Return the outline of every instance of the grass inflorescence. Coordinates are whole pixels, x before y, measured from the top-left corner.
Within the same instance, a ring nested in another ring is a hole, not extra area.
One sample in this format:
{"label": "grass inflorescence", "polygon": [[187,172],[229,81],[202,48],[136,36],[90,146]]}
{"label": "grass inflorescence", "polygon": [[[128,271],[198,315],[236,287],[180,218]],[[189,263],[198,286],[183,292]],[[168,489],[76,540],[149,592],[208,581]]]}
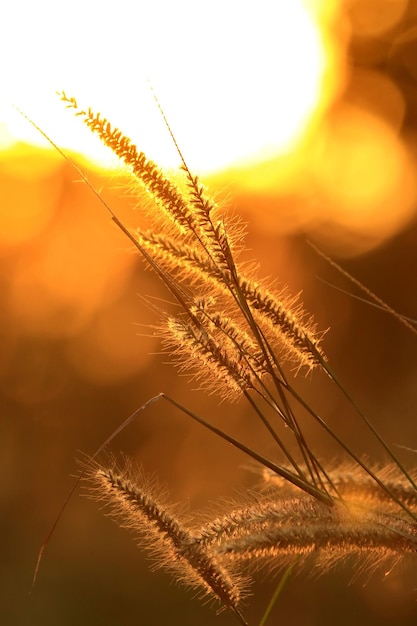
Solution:
{"label": "grass inflorescence", "polygon": [[[299,563],[314,555],[323,568],[349,555],[377,563],[389,556],[398,559],[417,550],[417,491],[415,482],[364,414],[358,408],[330,368],[322,346],[325,332],[318,330],[312,316],[305,311],[298,298],[290,297],[286,289],[276,289],[258,276],[256,265],[240,261],[243,227],[216,204],[198,178],[191,173],[180,151],[182,162],[180,182],[169,177],[102,115],[79,107],[75,99],[61,93],[61,98],[124,163],[154,204],[155,228],[130,232],[111,215],[161,279],[180,308],[176,316],[162,311],[159,327],[163,345],[181,371],[189,371],[205,391],[218,393],[222,399],[247,401],[254,416],[268,432],[283,463],[266,458],[162,394],[167,401],[263,465],[263,489],[205,523],[188,523],[143,475],[128,469],[119,470],[113,462],[101,465],[94,462],[87,467],[86,476],[96,499],[106,502],[117,521],[135,532],[160,566],[169,570],[175,578],[218,600],[225,607],[232,609],[242,624],[247,624],[241,610],[241,601],[248,590],[247,570],[267,567],[270,573],[297,557]],[[300,371],[308,372],[321,368],[350,401],[359,418],[365,423],[389,457],[386,468],[378,469],[359,458],[295,390],[293,379]],[[310,416],[342,448],[346,461],[333,468],[318,457],[306,437],[297,409]],[[288,363],[294,374],[287,375]]]}

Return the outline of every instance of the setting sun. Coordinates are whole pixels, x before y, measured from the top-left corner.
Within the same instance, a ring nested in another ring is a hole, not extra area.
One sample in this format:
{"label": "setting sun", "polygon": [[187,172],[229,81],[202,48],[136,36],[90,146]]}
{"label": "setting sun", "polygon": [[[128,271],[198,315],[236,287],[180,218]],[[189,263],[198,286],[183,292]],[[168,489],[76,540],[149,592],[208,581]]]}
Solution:
{"label": "setting sun", "polygon": [[[196,18],[195,3],[188,0],[169,3],[161,0],[153,2],[123,2],[111,6],[106,2],[71,2],[62,16],[64,30],[51,28],[51,22],[63,8],[49,2],[28,4],[23,13],[19,3],[8,5],[8,19],[19,31],[24,47],[16,46],[14,29],[4,29],[2,36],[3,57],[11,59],[1,81],[6,98],[22,109],[58,144],[77,151],[108,165],[110,156],[67,115],[55,98],[55,91],[64,89],[84,106],[91,106],[112,120],[158,162],[171,166],[178,162],[152,96],[152,86],[192,167],[200,171],[217,170],[242,159],[264,158],[287,150],[302,136],[311,120],[329,96],[328,68],[331,61],[319,17],[318,3],[296,0],[280,3],[263,0],[255,6],[247,2],[209,2],[201,4]],[[16,138],[38,144],[44,141],[16,113],[4,108],[0,113],[3,124],[3,146]]]}
{"label": "setting sun", "polygon": [[[350,3],[348,8],[323,0],[262,0],[257,3],[217,0],[196,5],[191,0],[142,2],[73,2],[64,10],[46,0],[35,5],[8,4],[7,23],[0,46],[3,57],[10,59],[2,75],[3,99],[0,103],[0,144],[5,150],[20,141],[50,148],[44,138],[11,105],[21,108],[59,147],[79,153],[99,166],[112,169],[116,160],[84,126],[66,111],[55,92],[63,90],[82,106],[102,113],[152,159],[166,168],[179,165],[179,156],[168,133],[155,100],[156,95],[191,170],[210,177],[210,183],[230,191],[243,207],[257,207],[256,224],[260,231],[280,233],[296,232],[303,224],[321,241],[346,254],[355,254],[377,246],[412,220],[416,192],[414,166],[408,144],[399,134],[407,114],[405,96],[394,77],[377,69],[374,61],[383,48],[373,40],[377,36],[386,39],[393,33],[392,47],[386,53],[392,55],[413,40],[413,30],[397,37],[395,30],[406,14],[407,2],[397,3],[395,11],[387,0]],[[41,226],[33,215],[24,223],[7,215],[3,238],[12,227],[11,239],[27,236]],[[350,65],[347,53],[357,36],[360,40],[358,54],[366,54],[356,67]],[[9,151],[7,170],[22,161],[18,152]],[[281,196],[302,198],[282,212]],[[400,67],[407,67],[408,58],[399,57]]]}

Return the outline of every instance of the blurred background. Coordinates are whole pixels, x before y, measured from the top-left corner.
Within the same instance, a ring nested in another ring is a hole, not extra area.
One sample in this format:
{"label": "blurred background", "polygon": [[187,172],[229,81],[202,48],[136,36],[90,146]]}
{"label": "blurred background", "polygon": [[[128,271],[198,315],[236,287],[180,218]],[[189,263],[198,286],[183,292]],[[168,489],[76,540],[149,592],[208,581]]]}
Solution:
{"label": "blurred background", "polygon": [[[230,406],[196,391],[196,384],[176,374],[153,334],[154,314],[141,297],[170,299],[72,167],[9,104],[16,104],[83,168],[105,199],[130,228],[142,226],[141,198],[136,197],[122,170],[53,94],[59,88],[106,116],[167,168],[179,162],[149,87],[153,87],[188,162],[225,206],[248,222],[247,258],[259,261],[261,276],[269,276],[297,292],[322,329],[330,328],[323,345],[331,364],[363,409],[409,467],[414,467],[417,444],[416,401],[416,338],[386,314],[344,293],[357,291],[307,245],[309,239],[403,315],[417,319],[417,185],[417,5],[409,0],[298,0],[246,2],[138,2],[15,3],[2,10],[2,71],[0,101],[0,336],[0,487],[1,501],[0,618],[3,625],[34,625],[233,624],[233,616],[202,605],[160,573],[150,573],[147,560],[128,535],[103,515],[96,504],[75,494],[45,553],[34,592],[29,595],[37,554],[78,472],[77,458],[92,453],[124,418],[155,393],[165,391],[196,412],[273,457],[274,448],[242,402]],[[191,511],[216,511],[215,503],[257,483],[243,456],[161,403],[148,411],[110,446],[113,452],[130,456],[167,486],[173,501],[184,502]],[[417,617],[417,566],[413,560],[392,570],[384,565],[371,576],[358,576],[358,563],[352,562],[318,578],[307,570],[291,579],[276,608],[270,624],[289,622],[295,626],[415,624]],[[384,455],[325,375],[299,377],[297,387],[346,442],[371,462],[384,462]],[[260,575],[245,615],[256,626],[276,583]],[[302,426],[325,464],[340,460],[340,452],[307,418]]]}

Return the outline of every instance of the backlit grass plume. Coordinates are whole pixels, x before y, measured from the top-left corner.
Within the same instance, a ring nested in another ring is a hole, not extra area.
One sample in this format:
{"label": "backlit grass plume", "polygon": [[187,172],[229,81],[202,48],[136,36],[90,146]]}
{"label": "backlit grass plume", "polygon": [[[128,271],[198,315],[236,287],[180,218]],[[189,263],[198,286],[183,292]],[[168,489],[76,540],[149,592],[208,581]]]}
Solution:
{"label": "backlit grass plume", "polygon": [[99,500],[109,505],[110,512],[122,525],[138,535],[141,545],[148,548],[156,567],[162,567],[175,576],[176,580],[196,590],[202,595],[217,598],[224,606],[233,609],[242,623],[246,623],[238,608],[244,585],[242,576],[234,574],[231,567],[226,568],[219,557],[199,540],[199,536],[184,524],[176,510],[174,505],[166,503],[166,499],[159,493],[154,481],[150,481],[141,474],[134,476],[128,467],[121,471],[113,464],[109,467],[92,466],[88,470],[88,475],[94,486],[94,492]]}
{"label": "backlit grass plume", "polygon": [[[229,231],[218,207],[209,197],[197,178],[184,166],[184,186],[181,188],[167,178],[160,168],[135,147],[118,129],[114,129],[106,119],[90,110],[79,109],[75,99],[62,94],[62,98],[102,140],[129,168],[134,177],[141,183],[159,210],[157,217],[159,230],[164,227],[167,235],[138,232],[138,243],[153,259],[153,267],[157,264],[166,272],[176,273],[180,270],[186,281],[190,277],[206,289],[209,280],[210,287],[225,298],[227,306],[236,305],[239,314],[253,330],[255,329],[254,314],[267,329],[273,330],[275,336],[285,347],[281,359],[289,352],[297,367],[306,366],[310,368],[318,364],[322,355],[319,345],[321,334],[317,332],[312,321],[303,311],[300,304],[296,305],[282,294],[273,294],[260,286],[256,280],[241,273],[235,256],[236,225]],[[261,342],[266,353],[267,344],[260,331],[256,329],[256,340]],[[164,223],[164,216],[170,222]],[[172,222],[177,228],[172,230]]]}
{"label": "backlit grass plume", "polygon": [[[156,559],[157,564],[170,570],[177,579],[208,594],[233,611],[242,624],[246,624],[240,605],[247,587],[243,572],[266,566],[271,573],[291,558],[318,555],[317,563],[327,565],[348,555],[377,562],[393,556],[398,559],[417,550],[417,488],[413,479],[363,412],[357,407],[328,364],[322,348],[323,335],[299,301],[283,289],[278,291],[258,276],[253,264],[240,261],[243,238],[242,225],[216,204],[182,157],[181,178],[174,181],[101,115],[78,107],[76,100],[61,93],[62,101],[77,114],[125,164],[154,205],[155,227],[130,233],[107,206],[114,220],[161,279],[179,307],[179,314],[160,311],[159,330],[164,347],[181,371],[189,372],[205,391],[218,393],[222,399],[248,401],[254,418],[267,430],[281,463],[275,462],[214,426],[163,393],[147,402],[137,412],[162,398],[258,462],[263,469],[264,487],[240,504],[206,522],[186,522],[172,505],[158,495],[148,481],[130,470],[119,471],[113,463],[101,466],[95,462],[88,466],[87,477],[96,498],[105,502],[118,522],[134,531]],[[285,365],[290,365],[293,373],[322,369],[351,403],[353,409],[388,455],[387,469],[379,470],[365,463],[298,393]],[[307,440],[300,415],[317,423],[340,447],[346,461],[333,469],[321,460]]]}

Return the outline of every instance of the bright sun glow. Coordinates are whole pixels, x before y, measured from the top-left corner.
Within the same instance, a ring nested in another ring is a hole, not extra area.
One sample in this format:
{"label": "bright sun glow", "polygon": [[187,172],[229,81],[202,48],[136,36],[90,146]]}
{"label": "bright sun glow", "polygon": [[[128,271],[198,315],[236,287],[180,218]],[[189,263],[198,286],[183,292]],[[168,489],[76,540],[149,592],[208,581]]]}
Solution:
{"label": "bright sun glow", "polygon": [[[64,110],[54,93],[64,88],[69,95],[75,95],[80,104],[99,110],[163,165],[175,164],[178,160],[155,105],[147,80],[153,85],[179,142],[191,165],[201,171],[218,169],[242,159],[263,158],[287,151],[302,135],[320,101],[326,65],[324,45],[312,10],[307,8],[306,0],[262,0],[258,2],[213,0],[196,4],[193,0],[121,1],[117,3],[77,0],[65,4],[42,0],[38,2],[8,2],[0,45],[3,59],[9,59],[1,84],[8,98],[35,120],[57,144],[80,151],[102,162],[104,154],[96,141]],[[35,143],[42,140],[17,113],[5,107],[0,112],[0,146],[17,138]]]}

